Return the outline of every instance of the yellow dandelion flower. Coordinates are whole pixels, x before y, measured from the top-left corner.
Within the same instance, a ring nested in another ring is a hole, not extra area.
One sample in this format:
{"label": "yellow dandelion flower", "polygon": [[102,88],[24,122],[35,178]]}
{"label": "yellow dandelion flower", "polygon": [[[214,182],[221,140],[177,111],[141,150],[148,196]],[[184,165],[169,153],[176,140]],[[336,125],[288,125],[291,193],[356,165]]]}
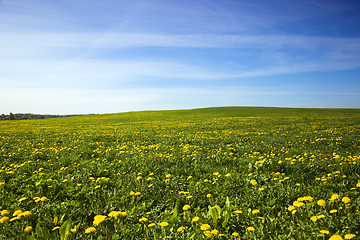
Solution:
{"label": "yellow dandelion flower", "polygon": [[5,216],[1,218],[0,219],[0,223],[4,223],[10,220],[9,219],[9,218]]}
{"label": "yellow dandelion flower", "polygon": [[0,182],[0,187],[6,186],[5,185],[5,183],[4,182]]}
{"label": "yellow dandelion flower", "polygon": [[258,184],[256,180],[255,179],[251,179],[250,182],[253,186],[254,184],[254,186]]}
{"label": "yellow dandelion flower", "polygon": [[235,232],[234,233],[233,231],[232,236],[237,237],[239,236],[239,233]]}
{"label": "yellow dandelion flower", "polygon": [[7,210],[2,210],[0,213],[0,215],[4,216],[9,214],[9,211]]}
{"label": "yellow dandelion flower", "polygon": [[320,233],[325,234],[329,234],[329,231],[327,230],[320,230]]}
{"label": "yellow dandelion flower", "polygon": [[133,195],[137,196],[142,194],[139,192],[134,192],[136,193]]}
{"label": "yellow dandelion flower", "polygon": [[339,235],[332,235],[329,240],[343,240],[343,238]]}
{"label": "yellow dandelion flower", "polygon": [[296,209],[295,208],[294,206],[289,206],[288,209],[288,211],[292,211]]}
{"label": "yellow dandelion flower", "polygon": [[332,194],[331,198],[328,200],[333,201],[340,198],[341,197],[337,194]]}
{"label": "yellow dandelion flower", "polygon": [[55,227],[51,230],[53,231],[61,228],[58,226]]}
{"label": "yellow dandelion flower", "polygon": [[161,225],[159,226],[165,227],[169,225],[169,223],[167,222],[162,222],[158,224]]}
{"label": "yellow dandelion flower", "polygon": [[148,221],[148,219],[144,217],[142,218],[140,218],[139,221],[140,223],[144,223]]}
{"label": "yellow dandelion flower", "polygon": [[96,226],[97,226],[106,219],[106,216],[102,215],[96,215],[94,218],[93,224]]}
{"label": "yellow dandelion flower", "polygon": [[16,216],[20,214],[21,212],[22,214],[22,210],[16,210],[13,214],[13,216]]}
{"label": "yellow dandelion flower", "polygon": [[306,201],[312,202],[313,201],[313,197],[309,196],[307,196],[303,197],[303,200]]}
{"label": "yellow dandelion flower", "polygon": [[202,224],[200,228],[200,229],[204,231],[210,229],[211,228],[210,225],[206,224]]}
{"label": "yellow dandelion flower", "polygon": [[339,210],[334,209],[330,210],[331,215],[333,213],[339,212],[337,211]]}
{"label": "yellow dandelion flower", "polygon": [[346,203],[350,203],[351,201],[352,200],[348,197],[343,197],[342,200],[342,202]]}
{"label": "yellow dandelion flower", "polygon": [[27,197],[23,197],[18,200],[20,202],[21,202],[27,199]]}
{"label": "yellow dandelion flower", "polygon": [[31,232],[33,229],[31,226],[27,226],[26,228],[25,226],[24,232],[27,233]]}
{"label": "yellow dandelion flower", "polygon": [[156,224],[155,223],[152,223],[148,224],[148,228],[149,226],[150,228],[155,226]]}
{"label": "yellow dandelion flower", "polygon": [[356,185],[356,187],[360,188],[360,183],[359,181]]}
{"label": "yellow dandelion flower", "polygon": [[256,214],[260,213],[260,210],[256,209],[254,209],[253,211],[252,209],[252,214]]}
{"label": "yellow dandelion flower", "polygon": [[215,229],[210,232],[214,235],[218,235],[219,231]]}
{"label": "yellow dandelion flower", "polygon": [[346,234],[345,237],[345,239],[351,239],[357,236],[354,234]]}
{"label": "yellow dandelion flower", "polygon": [[178,228],[177,231],[177,232],[181,232],[185,230],[185,227],[182,226]]}
{"label": "yellow dandelion flower", "polygon": [[211,231],[204,231],[204,235],[209,238],[213,237],[213,233],[212,235]]}
{"label": "yellow dandelion flower", "polygon": [[166,177],[166,178],[170,178],[171,176],[171,174],[167,174]]}
{"label": "yellow dandelion flower", "polygon": [[25,218],[31,215],[31,212],[29,211],[25,211],[20,213],[17,215],[18,218],[25,217]]}
{"label": "yellow dandelion flower", "polygon": [[72,233],[76,233],[77,231],[77,229],[72,229],[70,230]]}
{"label": "yellow dandelion flower", "polygon": [[326,202],[322,199],[321,199],[317,201],[317,204],[320,206],[325,206],[326,204]]}
{"label": "yellow dandelion flower", "polygon": [[94,227],[88,227],[85,231],[86,234],[94,233],[96,230]]}
{"label": "yellow dandelion flower", "polygon": [[244,213],[240,210],[235,210],[234,213],[239,214],[241,214]]}
{"label": "yellow dandelion flower", "polygon": [[310,221],[311,220],[315,222],[319,219],[318,218],[317,216],[314,216],[310,217]]}
{"label": "yellow dandelion flower", "polygon": [[206,196],[207,198],[211,198],[212,195],[211,194],[207,194]]}
{"label": "yellow dandelion flower", "polygon": [[255,231],[255,228],[251,226],[249,226],[249,228],[248,226],[246,230],[249,231]]}
{"label": "yellow dandelion flower", "polygon": [[117,211],[113,211],[108,214],[109,217],[117,219],[119,217],[121,218],[126,216],[126,212]]}
{"label": "yellow dandelion flower", "polygon": [[304,203],[299,201],[294,201],[293,204],[293,206],[298,207],[300,207],[304,205]]}
{"label": "yellow dandelion flower", "polygon": [[199,217],[195,216],[197,217],[192,218],[192,222],[195,222],[199,221]]}
{"label": "yellow dandelion flower", "polygon": [[183,206],[183,210],[186,211],[190,209],[190,205],[187,204]]}

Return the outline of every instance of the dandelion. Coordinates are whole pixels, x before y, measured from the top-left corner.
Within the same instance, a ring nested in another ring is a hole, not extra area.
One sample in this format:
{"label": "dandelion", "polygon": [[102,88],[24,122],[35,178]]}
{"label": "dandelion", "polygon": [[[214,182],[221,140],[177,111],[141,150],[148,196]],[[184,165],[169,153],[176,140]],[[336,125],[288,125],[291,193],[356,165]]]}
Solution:
{"label": "dandelion", "polygon": [[13,214],[13,216],[16,216],[20,214],[21,212],[22,214],[22,210],[16,210]]}
{"label": "dandelion", "polygon": [[1,218],[0,219],[0,223],[4,223],[10,220],[9,219],[9,218],[5,216]]}
{"label": "dandelion", "polygon": [[331,198],[328,200],[333,201],[340,198],[341,197],[337,194],[332,194]]}
{"label": "dandelion", "polygon": [[240,210],[235,210],[234,213],[239,214],[244,213]]}
{"label": "dandelion", "polygon": [[339,210],[334,209],[330,210],[331,215],[333,213],[339,212],[337,211]]}
{"label": "dandelion", "polygon": [[113,211],[108,214],[109,217],[117,219],[119,217],[121,218],[126,216],[126,212],[117,211]]}
{"label": "dandelion", "polygon": [[4,216],[9,214],[9,211],[7,210],[2,210],[0,213],[0,215]]}
{"label": "dandelion", "polygon": [[207,194],[206,196],[207,198],[211,198],[212,195],[211,194]]}
{"label": "dandelion", "polygon": [[195,216],[197,217],[192,218],[192,222],[195,222],[199,221],[199,217]]}
{"label": "dandelion", "polygon": [[33,229],[31,226],[27,226],[26,228],[25,226],[24,232],[27,233],[31,232]]}
{"label": "dandelion", "polygon": [[210,232],[214,235],[218,235],[219,231],[215,229]]}
{"label": "dandelion", "polygon": [[177,232],[181,232],[185,230],[185,227],[182,226],[178,228],[177,231]]}
{"label": "dandelion", "polygon": [[106,216],[102,215],[96,215],[94,218],[93,224],[96,226],[97,226],[106,219]]}
{"label": "dandelion", "polygon": [[142,194],[139,192],[134,192],[136,193],[133,195],[137,196]]}
{"label": "dandelion", "polygon": [[351,201],[352,200],[348,197],[343,197],[342,200],[342,202],[346,203],[350,203]]}
{"label": "dandelion", "polygon": [[246,230],[249,231],[255,231],[255,228],[251,226],[249,226],[249,228],[248,226]]}
{"label": "dandelion", "polygon": [[232,174],[228,173],[223,176],[227,177],[230,177],[231,175]]}
{"label": "dandelion", "polygon": [[288,209],[288,211],[292,211],[296,209],[295,208],[294,206],[289,206]]}
{"label": "dandelion", "polygon": [[326,202],[322,199],[321,199],[317,201],[317,203],[319,206],[323,206],[323,208],[326,204]]}
{"label": "dandelion", "polygon": [[86,234],[94,233],[96,230],[94,227],[88,227],[85,231]]}
{"label": "dandelion", "polygon": [[142,218],[140,218],[139,221],[140,223],[144,223],[148,221],[148,219],[144,217]]}
{"label": "dandelion", "polygon": [[235,232],[234,233],[233,231],[232,236],[237,237],[239,236],[239,233]]}
{"label": "dandelion", "polygon": [[329,240],[343,240],[343,238],[339,235],[332,235]]}
{"label": "dandelion", "polygon": [[255,179],[251,179],[250,182],[253,186],[254,184],[254,186],[258,184],[256,180]]}
{"label": "dandelion", "polygon": [[21,202],[27,199],[27,197],[23,197],[18,200],[20,202]]}
{"label": "dandelion", "polygon": [[329,234],[329,231],[327,230],[320,230],[319,232],[323,234]]}
{"label": "dandelion", "polygon": [[313,197],[309,196],[307,196],[303,197],[303,200],[306,201],[312,202],[313,201]]}
{"label": "dandelion", "polygon": [[166,177],[166,178],[170,178],[171,176],[171,174],[167,174]]}
{"label": "dandelion", "polygon": [[311,220],[315,222],[319,219],[318,218],[317,216],[314,216],[310,217],[310,221]]}
{"label": "dandelion", "polygon": [[[356,187],[360,188],[360,183],[359,181],[356,185]],[[1,187],[1,182],[0,185]]]}
{"label": "dandelion", "polygon": [[77,229],[72,229],[70,230],[72,233],[76,233],[77,231]]}
{"label": "dandelion", "polygon": [[190,205],[187,204],[183,206],[183,210],[186,211],[190,209]]}
{"label": "dandelion", "polygon": [[351,239],[357,236],[354,234],[346,234],[345,237],[345,239]]}
{"label": "dandelion", "polygon": [[51,230],[53,231],[61,228],[58,226],[55,227]]}
{"label": "dandelion", "polygon": [[211,228],[210,225],[206,224],[202,224],[200,228],[200,229],[204,231],[210,229]]}
{"label": "dandelion", "polygon": [[31,212],[29,211],[24,211],[26,212],[22,212],[17,215],[17,216],[20,220],[21,217],[25,217],[25,218],[30,216],[31,214]]}
{"label": "dandelion", "polygon": [[4,182],[0,182],[0,187],[6,186],[5,185],[5,183]]}
{"label": "dandelion", "polygon": [[169,223],[167,222],[162,222],[158,224],[161,225],[159,226],[165,227],[169,225]]}
{"label": "dandelion", "polygon": [[213,233],[212,235],[211,231],[204,231],[204,235],[209,238],[213,237]]}
{"label": "dandelion", "polygon": [[256,209],[254,209],[253,211],[252,209],[252,214],[256,214],[260,213],[260,210]]}
{"label": "dandelion", "polygon": [[298,207],[300,207],[304,205],[304,203],[299,201],[294,201],[293,204],[293,206]]}

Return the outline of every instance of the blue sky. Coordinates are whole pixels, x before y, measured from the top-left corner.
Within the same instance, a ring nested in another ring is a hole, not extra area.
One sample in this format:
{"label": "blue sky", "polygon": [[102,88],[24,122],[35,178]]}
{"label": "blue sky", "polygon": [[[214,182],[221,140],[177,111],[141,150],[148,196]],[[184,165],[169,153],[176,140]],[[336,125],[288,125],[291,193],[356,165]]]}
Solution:
{"label": "blue sky", "polygon": [[251,106],[360,108],[360,0],[304,0],[300,1],[278,0],[221,0],[184,0],[180,1],[162,0],[104,0],[100,1],[72,0],[51,1],[45,0],[0,0],[0,113],[19,112],[62,114],[85,113],[106,113],[143,110],[181,109],[216,106]]}

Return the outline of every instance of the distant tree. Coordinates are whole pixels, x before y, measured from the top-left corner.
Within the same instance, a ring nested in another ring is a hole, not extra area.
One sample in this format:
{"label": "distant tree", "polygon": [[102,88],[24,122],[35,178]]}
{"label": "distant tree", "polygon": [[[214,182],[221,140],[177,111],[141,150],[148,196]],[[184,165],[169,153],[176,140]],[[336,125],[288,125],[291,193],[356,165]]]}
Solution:
{"label": "distant tree", "polygon": [[15,117],[13,113],[11,111],[9,115],[9,120],[15,120]]}

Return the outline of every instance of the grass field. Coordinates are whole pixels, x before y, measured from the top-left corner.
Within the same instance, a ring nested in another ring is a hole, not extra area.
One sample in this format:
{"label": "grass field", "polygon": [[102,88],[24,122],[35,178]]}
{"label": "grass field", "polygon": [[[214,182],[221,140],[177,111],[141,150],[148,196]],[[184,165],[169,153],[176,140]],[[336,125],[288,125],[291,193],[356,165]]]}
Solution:
{"label": "grass field", "polygon": [[0,121],[0,239],[235,239],[360,239],[360,109],[308,109],[229,107],[174,111],[154,111],[99,115],[40,120]]}

